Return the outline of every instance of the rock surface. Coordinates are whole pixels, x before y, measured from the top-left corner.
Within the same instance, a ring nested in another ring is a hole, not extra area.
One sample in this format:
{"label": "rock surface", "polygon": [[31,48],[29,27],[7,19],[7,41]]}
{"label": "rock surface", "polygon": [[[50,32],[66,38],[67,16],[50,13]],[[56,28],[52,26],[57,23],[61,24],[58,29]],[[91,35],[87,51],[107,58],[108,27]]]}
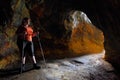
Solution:
{"label": "rock surface", "polygon": [[[7,0],[1,0],[0,7],[1,14],[0,15],[0,31],[1,31],[0,35],[0,39],[6,41],[4,42],[8,44],[12,44],[8,41],[12,38],[8,36],[6,39],[6,27],[10,24],[15,22],[15,25],[17,25],[21,22],[17,22],[17,20],[21,19],[25,16],[31,17],[35,26],[39,26],[39,28],[41,24],[45,29],[45,30],[41,27],[43,32],[42,34],[42,35],[46,35],[47,40],[52,38],[50,37],[54,35],[52,34],[56,34],[56,29],[51,31],[51,30],[49,29],[54,28],[52,24],[56,24],[55,25],[55,26],[59,26],[57,24],[61,25],[61,22],[58,22],[63,18],[60,16],[64,14],[64,12],[68,12],[71,10],[77,10],[85,12],[92,22],[94,24],[102,30],[104,34],[105,38],[104,47],[105,45],[106,55],[106,59],[117,67],[119,68],[120,67],[120,63],[119,58],[120,58],[119,51],[120,53],[119,44],[119,38],[120,30],[119,26],[120,20],[120,10],[119,12],[120,6],[120,1],[118,0],[97,0],[99,1],[91,0],[52,0],[25,0],[25,2],[20,2],[23,0],[10,0],[13,2],[11,2]],[[65,28],[61,27],[57,29],[60,30],[59,33]],[[4,49],[4,47],[5,46],[0,46],[1,50],[5,50]],[[11,62],[10,58],[7,56],[6,58]],[[50,35],[48,32],[52,32],[55,32]],[[51,25],[53,27],[47,27],[47,25]],[[0,55],[0,59],[2,59],[3,55]],[[12,20],[16,17],[16,21]],[[61,37],[62,34],[58,35],[57,36]],[[5,52],[3,51],[0,54],[2,54]],[[23,4],[24,8],[20,6],[22,6]],[[2,42],[0,42],[1,45],[2,45]],[[30,10],[30,14],[28,13]],[[60,14],[60,15],[58,14],[59,12]],[[12,31],[11,28],[10,31]],[[47,32],[43,31],[49,31]],[[4,36],[4,37],[1,36],[5,35]],[[20,4],[23,3],[22,5]],[[18,10],[13,10],[16,9]],[[16,13],[17,15],[14,14]],[[29,10],[26,10],[27,9]],[[7,13],[9,14],[6,14]],[[25,13],[27,14],[24,14]],[[32,16],[33,15],[35,16]],[[13,55],[13,52],[12,53]]]}
{"label": "rock surface", "polygon": [[[91,0],[81,0],[83,1],[79,0],[52,0],[54,1],[48,0],[44,0],[44,1],[46,5],[43,5],[47,7],[45,8],[50,10],[46,11],[42,11],[45,12],[45,15],[42,15],[42,17],[45,16],[49,18],[47,19],[53,20],[48,17],[51,16],[55,15],[57,16],[53,18],[55,19],[56,18],[62,18],[60,17],[62,16],[58,17],[57,12],[59,13],[62,12],[66,12],[70,10],[79,10],[85,12],[92,22],[92,23],[102,30],[105,38],[104,38],[105,40],[104,45],[106,52],[106,60],[108,60],[110,62],[119,69],[120,65],[120,60],[119,62],[120,57],[120,53],[119,55],[120,50],[119,47],[120,47],[119,43],[120,37],[119,38],[120,31],[120,27],[119,29],[120,23],[119,25],[120,21],[120,10],[119,12],[120,8],[120,1],[118,0],[97,0],[99,1]],[[55,14],[51,15],[52,11]],[[46,15],[48,14],[49,16]],[[44,21],[43,22],[44,24]],[[46,21],[45,22],[46,24]]]}
{"label": "rock surface", "polygon": [[[20,24],[23,17],[30,17],[32,21],[32,25],[34,26],[34,29],[39,29],[40,33],[41,41],[44,51],[46,58],[61,58],[78,56],[89,53],[95,53],[99,52],[103,50],[103,36],[102,32],[95,27],[85,13],[75,10],[69,10],[68,12],[66,8],[65,10],[61,7],[62,6],[58,7],[59,3],[54,0],[54,2],[52,3],[50,2],[49,4],[49,0],[41,1],[40,2],[36,0],[35,1],[29,0],[21,1],[23,0],[17,0],[5,1],[7,0],[1,2],[3,3],[1,7],[3,7],[8,5],[10,7],[5,7],[6,11],[9,11],[11,14],[12,12],[11,17],[4,18],[1,16],[2,19],[5,20],[6,25],[5,23],[4,25],[4,21],[1,21],[1,26],[0,45],[0,59],[1,57],[0,64],[0,68],[8,68],[12,66],[12,67],[20,60],[19,53],[18,49],[16,45],[16,37],[15,32],[17,28]],[[37,58],[41,57],[40,48],[39,50],[38,40],[35,38],[34,37],[35,50],[37,57]],[[1,12],[5,13],[3,9]],[[54,8],[55,6],[56,8],[56,9]],[[2,44],[4,43],[5,45]]]}
{"label": "rock surface", "polygon": [[113,67],[109,63],[102,59],[104,58],[102,58],[104,55],[104,50],[102,53],[92,54],[79,57],[73,58],[69,59],[71,58],[69,58],[58,60],[54,60],[50,62],[50,61],[46,63],[46,67],[45,68],[43,64],[39,64],[42,68],[39,70],[34,70],[20,74],[13,75],[9,76],[1,77],[0,80],[119,80],[119,79],[115,73],[113,72],[115,71]]}

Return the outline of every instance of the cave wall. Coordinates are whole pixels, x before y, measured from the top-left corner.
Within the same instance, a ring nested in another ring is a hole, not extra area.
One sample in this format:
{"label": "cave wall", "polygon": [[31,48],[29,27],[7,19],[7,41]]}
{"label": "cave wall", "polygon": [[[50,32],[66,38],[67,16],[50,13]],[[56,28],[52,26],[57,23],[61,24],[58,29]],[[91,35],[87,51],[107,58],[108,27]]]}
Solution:
{"label": "cave wall", "polygon": [[84,7],[86,8],[83,8],[86,13],[94,24],[100,29],[103,31],[105,38],[104,44],[105,50],[106,51],[105,56],[106,60],[107,60],[112,63],[115,67],[119,68],[120,66],[120,61],[119,63],[120,56],[120,52],[119,54],[120,50],[119,47],[120,47],[119,43],[120,37],[119,38],[120,32],[119,33],[120,29],[120,10],[119,12],[120,6],[120,0],[98,0],[100,1],[91,0],[91,2],[89,2],[87,6],[85,4]]}
{"label": "cave wall", "polygon": [[[46,18],[49,18],[49,16],[56,16],[56,17],[51,18],[53,19],[57,17],[58,19],[59,20],[62,18],[57,16],[60,16],[60,15],[56,14],[58,13],[63,14],[63,12],[66,12],[72,10],[79,10],[85,12],[90,19],[93,23],[96,26],[103,31],[105,37],[104,46],[106,52],[105,56],[106,60],[107,60],[119,68],[120,66],[119,57],[120,59],[120,55],[119,51],[120,53],[119,45],[120,47],[119,43],[120,37],[119,39],[120,31],[119,33],[120,29],[120,9],[119,11],[120,7],[120,0],[96,0],[98,1],[94,0],[81,0],[83,1],[77,0],[52,0],[54,1],[48,0],[44,0],[45,6],[45,7],[47,10],[43,16],[46,16]],[[54,23],[60,22],[59,21],[55,21],[55,22],[53,20],[53,24]],[[46,23],[47,21],[47,20],[45,21]],[[44,24],[44,20],[43,23]],[[42,23],[42,20],[41,21]]]}
{"label": "cave wall", "polygon": [[[120,37],[119,38],[120,32],[119,33],[120,29],[120,10],[119,12],[120,6],[120,0],[100,0],[94,1],[96,0],[87,1],[89,0],[84,0],[84,2],[82,6],[82,7],[80,5],[80,8],[82,8],[83,12],[84,10],[94,24],[100,29],[103,31],[105,38],[104,44],[105,50],[106,51],[105,56],[106,60],[107,60],[112,63],[115,67],[119,68],[120,66],[120,61],[119,63],[120,56],[120,52],[119,54],[120,50],[119,47],[120,47],[119,43]],[[87,5],[84,4],[86,4],[87,2]]]}
{"label": "cave wall", "polygon": [[[11,55],[13,53],[12,51],[18,47],[14,46],[11,47],[14,43],[11,42],[14,41],[14,33],[17,27],[20,23],[21,19],[26,16],[31,18],[34,26],[36,27],[34,28],[40,28],[41,33],[42,32],[41,36],[44,35],[43,38],[44,39],[43,42],[44,43],[46,39],[53,41],[55,39],[61,39],[62,37],[65,33],[65,28],[63,27],[56,28],[56,26],[62,26],[64,25],[63,22],[64,15],[68,12],[72,10],[76,10],[85,12],[95,26],[102,30],[105,38],[104,45],[106,52],[106,60],[110,61],[112,64],[116,65],[120,65],[119,58],[120,58],[119,51],[119,34],[120,27],[119,29],[120,21],[120,14],[119,16],[120,10],[119,12],[120,5],[119,7],[120,1],[118,0],[81,0],[83,1],[77,0],[35,0],[17,0],[19,1],[14,0],[8,1],[10,0],[2,0],[0,4],[0,11],[4,14],[0,14],[2,16],[0,19],[0,23],[1,27],[0,29],[2,33],[0,37],[1,37],[1,45],[3,44],[2,40],[4,40],[7,46],[7,48],[1,47],[1,51],[5,52],[2,50],[4,49],[8,49],[5,51],[11,51]],[[59,33],[57,36],[56,32],[57,34],[56,30],[59,30],[60,35]],[[9,55],[5,58],[9,59]],[[54,37],[52,40],[51,37]],[[53,28],[55,28],[55,31]],[[10,25],[12,26],[7,26]],[[52,31],[51,28],[53,29]],[[48,26],[49,24],[49,28]]]}
{"label": "cave wall", "polygon": [[[68,56],[71,55],[71,49],[73,53],[75,50],[75,54],[73,56],[76,54],[94,53],[97,53],[103,50],[103,44],[102,46],[103,40],[102,32],[97,29],[92,23],[87,23],[87,21],[85,20],[78,20],[78,25],[75,26],[80,27],[80,29],[78,28],[74,29],[72,28],[74,23],[72,22],[74,21],[72,17],[74,13],[78,13],[75,16],[81,19],[83,17],[84,19],[86,15],[87,14],[84,14],[85,16],[79,16],[83,14],[80,12],[80,9],[75,9],[76,7],[68,5],[72,3],[71,2],[55,0],[52,1],[48,0],[44,0],[44,2],[42,2],[38,3],[37,1],[33,3],[31,0],[29,3],[27,1],[26,4],[31,14],[31,18],[33,21],[33,25],[34,23],[35,27],[40,27],[38,28],[43,29],[39,32],[42,32],[41,36],[45,35],[44,36],[45,38],[43,39],[44,43],[43,48],[45,44],[45,48],[43,49],[46,49],[46,46],[51,48],[52,50],[49,49],[47,54],[54,54],[55,57],[56,53],[57,52],[57,55],[60,54],[59,57],[61,57],[60,55],[64,56],[68,53],[67,57]],[[65,49],[67,50],[65,50],[58,48],[58,50],[59,51],[54,51],[54,47],[57,50],[57,47],[56,47],[58,44]],[[87,37],[89,36],[94,43],[95,41],[95,44],[92,45],[91,40],[89,43],[89,38],[84,38]],[[75,37],[76,36],[80,36],[78,39],[74,39]],[[96,44],[97,41],[100,46],[98,46]],[[89,31],[92,35],[88,35],[89,33]],[[80,38],[82,36],[80,35],[84,36],[84,37]],[[83,26],[84,28],[84,29],[82,28]],[[96,47],[96,49],[93,48]],[[87,18],[89,18],[88,16]],[[43,32],[41,31],[43,30]],[[52,39],[52,43],[51,41]],[[30,3],[32,4],[29,4]],[[70,14],[71,13],[73,14]],[[79,31],[80,30],[82,31]],[[92,33],[93,31],[93,34]],[[94,35],[95,34],[97,35]]]}

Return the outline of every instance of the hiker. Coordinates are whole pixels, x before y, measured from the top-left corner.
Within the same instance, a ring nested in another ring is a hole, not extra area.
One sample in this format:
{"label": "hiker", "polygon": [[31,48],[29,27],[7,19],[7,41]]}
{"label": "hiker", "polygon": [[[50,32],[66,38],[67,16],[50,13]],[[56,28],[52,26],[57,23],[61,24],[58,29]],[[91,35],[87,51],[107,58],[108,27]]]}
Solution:
{"label": "hiker", "polygon": [[[36,60],[34,52],[34,47],[33,43],[32,38],[38,35],[39,33],[38,32],[34,32],[31,26],[30,25],[30,18],[25,17],[24,19],[23,17],[22,23],[18,28],[16,32],[17,36],[17,44],[21,54],[22,60],[22,67],[21,68],[24,72],[25,68],[25,64],[26,56],[26,51],[29,52],[30,51],[31,52],[27,54],[30,54],[31,53],[33,61],[33,68],[38,69],[41,67],[39,65],[38,67]],[[30,50],[28,50],[27,46],[28,48],[29,46]]]}

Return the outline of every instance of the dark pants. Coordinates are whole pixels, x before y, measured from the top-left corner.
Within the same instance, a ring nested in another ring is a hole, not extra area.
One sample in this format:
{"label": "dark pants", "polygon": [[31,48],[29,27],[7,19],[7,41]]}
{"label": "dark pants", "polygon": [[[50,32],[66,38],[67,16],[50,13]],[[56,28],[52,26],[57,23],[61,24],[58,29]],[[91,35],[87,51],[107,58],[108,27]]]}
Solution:
{"label": "dark pants", "polygon": [[31,50],[31,55],[34,56],[34,46],[32,41],[23,41],[22,53],[22,57],[25,57],[26,52],[25,54],[26,50],[25,50],[27,46],[29,47],[28,50],[30,47],[30,50],[27,51],[30,51]]}
{"label": "dark pants", "polygon": [[17,39],[17,43],[19,50],[21,54],[21,58],[26,57],[26,51],[29,55],[34,56],[35,56],[34,51],[34,46],[32,41],[30,42],[31,41],[26,41],[21,39]]}

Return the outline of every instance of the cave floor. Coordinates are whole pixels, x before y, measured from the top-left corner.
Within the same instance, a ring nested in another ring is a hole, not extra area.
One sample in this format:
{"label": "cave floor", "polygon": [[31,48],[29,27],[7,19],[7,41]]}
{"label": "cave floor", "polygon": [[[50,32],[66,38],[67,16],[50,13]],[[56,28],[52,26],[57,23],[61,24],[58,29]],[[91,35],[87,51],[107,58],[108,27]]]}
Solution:
{"label": "cave floor", "polygon": [[40,62],[39,65],[41,64],[41,69],[37,70],[32,70],[21,74],[17,74],[13,75],[0,78],[0,80],[120,80],[116,74],[114,69],[111,64],[110,64],[106,61],[103,59],[104,53],[104,51],[101,53],[86,55],[79,57],[66,59],[56,60],[50,61],[46,63],[46,66]]}

